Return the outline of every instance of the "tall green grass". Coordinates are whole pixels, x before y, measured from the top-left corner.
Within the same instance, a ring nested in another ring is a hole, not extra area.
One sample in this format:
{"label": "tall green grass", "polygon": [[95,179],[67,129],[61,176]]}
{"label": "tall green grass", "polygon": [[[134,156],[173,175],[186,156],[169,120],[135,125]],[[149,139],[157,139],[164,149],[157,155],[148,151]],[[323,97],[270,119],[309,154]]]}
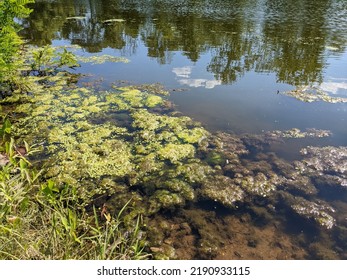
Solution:
{"label": "tall green grass", "polygon": [[[42,181],[42,174],[44,170],[37,171],[27,158],[36,151],[35,147],[31,147],[25,142],[22,148],[26,154],[19,152],[19,148],[10,136],[10,124],[8,120],[4,120],[0,130],[0,155],[3,160],[0,166],[0,259],[94,259],[98,260],[115,259],[147,259],[151,257],[145,251],[146,243],[141,230],[141,216],[136,218],[133,228],[129,229],[123,222],[124,214],[129,202],[125,205],[118,214],[113,216],[105,211],[100,217],[100,209],[92,207],[93,211],[89,214],[83,206],[87,203],[79,196],[75,187],[67,185],[57,185],[54,180]],[[89,206],[93,204],[92,200],[88,202]]]}

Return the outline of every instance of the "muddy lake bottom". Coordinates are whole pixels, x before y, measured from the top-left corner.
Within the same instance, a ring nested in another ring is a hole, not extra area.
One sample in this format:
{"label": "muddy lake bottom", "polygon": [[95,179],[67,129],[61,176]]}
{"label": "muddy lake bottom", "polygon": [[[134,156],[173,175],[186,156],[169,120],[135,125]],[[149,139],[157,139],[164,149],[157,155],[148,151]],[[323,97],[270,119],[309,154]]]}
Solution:
{"label": "muddy lake bottom", "polygon": [[[164,244],[172,246],[176,249],[176,258],[181,259],[207,259],[230,260],[234,259],[245,260],[258,260],[333,259],[347,259],[345,250],[346,240],[340,233],[319,228],[314,223],[310,224],[305,219],[295,215],[285,206],[280,215],[267,207],[254,205],[249,207],[239,208],[235,213],[218,205],[207,204],[194,205],[170,214],[156,216],[150,223],[156,224],[165,221],[170,230],[165,234]],[[216,247],[201,249],[201,231],[206,238],[206,234],[216,240]],[[340,203],[339,208],[346,210],[347,203]]]}
{"label": "muddy lake bottom", "polygon": [[[162,248],[150,248],[154,251],[163,250],[168,246],[175,248],[174,258],[186,260],[192,259],[239,260],[289,260],[320,259],[347,259],[347,255],[345,251],[346,240],[342,233],[334,230],[325,230],[292,213],[285,205],[277,205],[276,209],[284,208],[280,210],[275,210],[273,205],[265,206],[266,201],[238,208],[236,211],[231,211],[218,204],[208,202],[191,205],[177,211],[158,215],[147,223],[157,228],[164,228],[163,244]],[[211,247],[203,243],[205,238],[214,240]],[[346,210],[347,203],[337,203],[341,210]]]}

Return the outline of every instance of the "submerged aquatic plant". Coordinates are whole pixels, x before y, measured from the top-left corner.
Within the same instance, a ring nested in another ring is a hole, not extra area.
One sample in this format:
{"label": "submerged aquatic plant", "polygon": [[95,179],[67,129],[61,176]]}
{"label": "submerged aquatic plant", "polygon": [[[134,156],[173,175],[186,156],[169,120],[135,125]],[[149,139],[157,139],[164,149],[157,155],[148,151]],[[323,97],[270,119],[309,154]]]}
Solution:
{"label": "submerged aquatic plant", "polygon": [[336,221],[333,216],[332,216],[336,210],[325,202],[320,200],[316,200],[310,201],[302,197],[298,196],[294,196],[288,193],[280,192],[279,195],[284,201],[294,212],[303,217],[314,221],[321,226],[327,228],[325,229],[330,229],[336,225]]}
{"label": "submerged aquatic plant", "polygon": [[346,189],[347,185],[347,147],[334,147],[330,146],[324,147],[314,147],[310,146],[301,150],[301,152],[304,157],[301,167],[304,167],[306,173],[311,175],[314,179],[325,183],[326,185],[335,186]]}
{"label": "submerged aquatic plant", "polygon": [[213,177],[212,177],[205,181],[201,189],[201,195],[206,198],[211,199],[222,204],[227,207],[233,208],[237,206],[235,203],[243,200],[245,195],[244,191],[236,184],[234,182],[231,178],[224,176],[218,175]]}

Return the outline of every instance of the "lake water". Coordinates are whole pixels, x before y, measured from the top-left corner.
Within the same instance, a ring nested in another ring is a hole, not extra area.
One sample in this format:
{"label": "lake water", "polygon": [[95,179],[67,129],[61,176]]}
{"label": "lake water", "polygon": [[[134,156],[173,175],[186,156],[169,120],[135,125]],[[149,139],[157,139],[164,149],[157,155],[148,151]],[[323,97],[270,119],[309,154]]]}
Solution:
{"label": "lake water", "polygon": [[[290,161],[301,159],[300,150],[307,146],[347,146],[347,103],[332,103],[323,101],[305,102],[285,93],[306,86],[324,91],[329,97],[347,100],[347,1],[331,0],[208,0],[149,0],[145,1],[135,0],[74,0],[36,0],[33,13],[23,23],[22,35],[33,45],[78,45],[83,48],[77,52],[84,55],[107,54],[126,57],[131,63],[107,63],[99,65],[83,64],[78,72],[93,75],[93,79],[102,79],[102,86],[107,87],[110,83],[127,84],[160,83],[171,92],[170,99],[175,105],[177,110],[199,122],[211,132],[221,131],[237,135],[262,134],[268,131],[298,129],[304,131],[311,128],[331,131],[331,137],[295,139],[272,143],[267,148],[266,153],[275,152],[279,158]],[[347,258],[347,188],[326,191],[320,187],[319,198],[329,202],[336,210],[335,217],[339,222],[335,229],[329,230],[320,229],[284,209],[275,214],[261,204],[249,209],[231,211],[217,205],[199,204],[179,210],[171,219],[172,227],[181,227],[165,238],[165,244],[175,247],[179,258],[209,258],[208,253],[197,250],[198,238],[207,234],[218,235],[220,249],[211,258],[227,259],[296,258]],[[178,246],[174,240],[178,240],[186,222],[190,227],[183,239],[185,246]],[[214,227],[204,234],[203,227]]]}

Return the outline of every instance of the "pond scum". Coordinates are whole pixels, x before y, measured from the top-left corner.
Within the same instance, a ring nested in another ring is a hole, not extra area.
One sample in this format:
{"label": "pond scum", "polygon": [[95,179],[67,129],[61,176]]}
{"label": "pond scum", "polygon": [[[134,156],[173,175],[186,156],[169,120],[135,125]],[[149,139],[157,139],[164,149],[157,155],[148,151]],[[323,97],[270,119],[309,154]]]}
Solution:
{"label": "pond scum", "polygon": [[[236,135],[224,133],[211,134],[199,124],[175,111],[166,98],[167,92],[157,85],[115,87],[105,90],[79,86],[75,75],[54,65],[58,51],[47,47],[37,50],[28,50],[27,65],[35,65],[35,54],[41,52],[41,58],[47,54],[44,65],[40,64],[37,71],[26,76],[26,90],[4,97],[1,101],[3,119],[1,132],[0,171],[0,259],[173,259],[180,258],[173,243],[167,241],[166,232],[171,229],[167,219],[177,211],[195,203],[216,203],[232,211],[253,206],[272,205],[273,212],[280,205],[294,215],[301,216],[315,226],[335,232],[341,244],[346,244],[346,225],[337,222],[335,209],[327,202],[317,198],[320,186],[325,185],[345,192],[347,185],[347,147],[308,147],[302,150],[303,160],[291,163],[285,162],[274,154],[262,152],[267,145],[288,138],[319,137],[329,137],[331,132],[312,129],[303,132],[297,129],[269,132],[262,135]],[[191,258],[215,258],[220,247],[224,244],[222,240],[224,234],[215,233],[212,226],[198,220],[202,218],[192,215],[180,226],[179,233],[195,231],[198,237]],[[73,60],[64,48],[63,54]],[[316,256],[322,258],[329,258],[328,254]],[[67,66],[78,66],[76,61]]]}

